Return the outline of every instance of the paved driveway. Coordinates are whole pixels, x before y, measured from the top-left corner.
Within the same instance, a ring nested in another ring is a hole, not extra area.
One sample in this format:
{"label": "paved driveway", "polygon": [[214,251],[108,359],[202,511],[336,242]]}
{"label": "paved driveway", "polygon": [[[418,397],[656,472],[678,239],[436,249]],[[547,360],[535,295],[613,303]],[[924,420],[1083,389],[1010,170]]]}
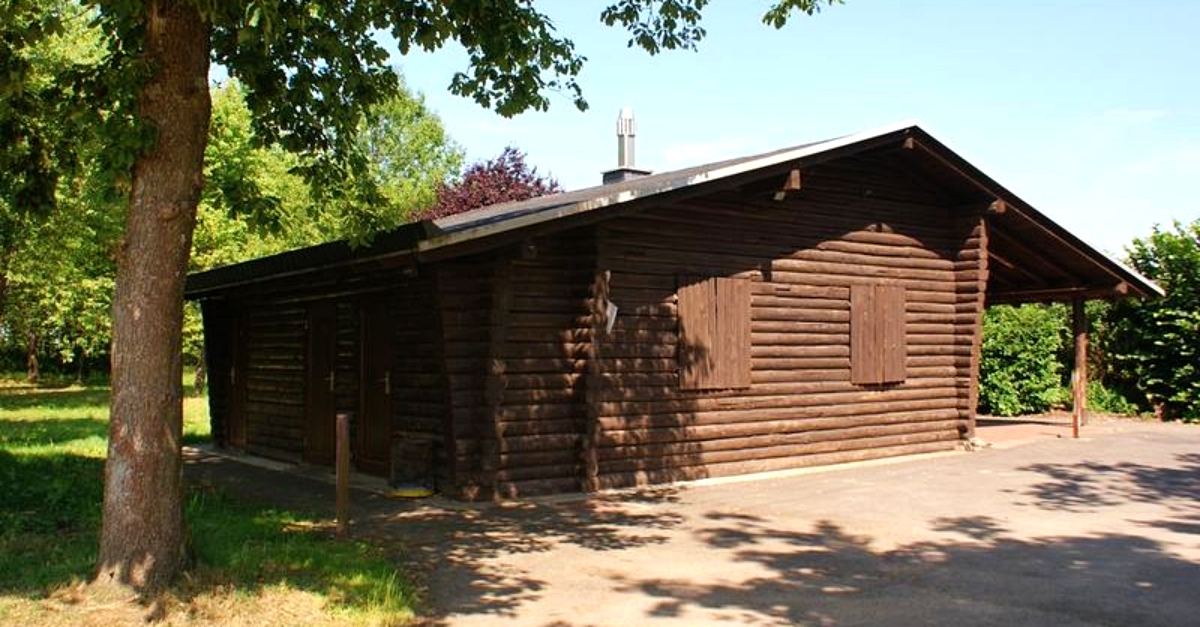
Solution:
{"label": "paved driveway", "polygon": [[1082,441],[1047,437],[985,450],[741,481],[666,488],[580,500],[564,499],[485,509],[400,505],[379,498],[358,499],[359,532],[383,537],[422,567],[432,606],[429,624],[455,626],[498,625],[577,627],[611,625],[1200,625],[1200,427],[1121,422],[1095,426]]}

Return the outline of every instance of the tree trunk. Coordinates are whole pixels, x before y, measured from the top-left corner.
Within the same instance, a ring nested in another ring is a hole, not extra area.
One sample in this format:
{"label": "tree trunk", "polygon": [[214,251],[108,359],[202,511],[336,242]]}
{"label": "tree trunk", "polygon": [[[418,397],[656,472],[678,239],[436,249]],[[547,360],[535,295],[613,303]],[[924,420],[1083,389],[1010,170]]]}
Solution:
{"label": "tree trunk", "polygon": [[139,116],[157,130],[156,143],[136,161],[124,237],[119,251],[113,309],[112,401],[97,584],[127,586],[143,593],[153,593],[169,584],[186,561],[181,472],[182,378],[181,352],[182,294],[202,180],[202,167],[211,107],[207,81],[210,28],[191,2],[166,0],[148,0],[146,10],[144,54],[152,73],[139,94]]}
{"label": "tree trunk", "polygon": [[38,336],[32,332],[27,333],[27,381],[32,384],[37,384],[40,379],[40,369],[39,362],[37,358]]}
{"label": "tree trunk", "polygon": [[197,395],[201,395],[205,392],[206,386],[206,364],[203,345],[198,357],[194,375],[194,390]]}

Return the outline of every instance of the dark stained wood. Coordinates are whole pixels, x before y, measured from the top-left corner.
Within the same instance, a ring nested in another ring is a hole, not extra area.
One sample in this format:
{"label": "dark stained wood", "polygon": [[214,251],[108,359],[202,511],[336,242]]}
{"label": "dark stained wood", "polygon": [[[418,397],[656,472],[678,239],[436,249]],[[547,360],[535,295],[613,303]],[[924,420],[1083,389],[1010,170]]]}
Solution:
{"label": "dark stained wood", "polygon": [[[731,187],[666,205],[613,214],[600,224],[544,236],[529,232],[505,245],[408,269],[325,277],[310,289],[263,286],[263,296],[241,305],[256,312],[249,320],[247,417],[252,450],[284,455],[305,438],[305,317],[321,292],[367,295],[337,298],[337,411],[358,411],[356,435],[374,442],[367,416],[378,403],[366,397],[382,363],[390,364],[394,376],[388,437],[429,438],[441,452],[445,491],[462,498],[516,496],[832,463],[950,448],[973,424],[979,319],[988,282],[986,222],[1010,215],[986,213],[993,196],[925,176],[927,168],[895,153],[804,168],[803,185],[778,202],[771,198],[791,164],[741,192]],[[369,338],[381,324],[390,328],[392,348]],[[868,363],[873,383],[862,385],[853,364]],[[608,301],[621,308],[610,333],[605,326]],[[864,344],[855,339],[860,323],[873,328]],[[362,367],[342,374],[350,359]]]}
{"label": "dark stained wood", "polygon": [[226,435],[228,445],[245,450],[247,443],[247,432],[248,370],[248,323],[245,313],[239,313],[230,317],[232,348],[232,360],[229,371],[230,398],[228,408],[228,421]]}
{"label": "dark stained wood", "polygon": [[483,480],[492,493],[496,493],[503,439],[503,406],[506,383],[506,337],[513,301],[512,278],[512,261],[502,258],[495,262],[492,287],[492,303],[490,317],[489,345],[486,364],[487,372],[484,395],[486,404],[482,421],[485,426],[483,434],[482,467],[485,476]]}
{"label": "dark stained wood", "polygon": [[336,523],[336,532],[338,536],[345,537],[349,534],[350,512],[350,490],[349,486],[351,461],[350,447],[350,415],[340,412],[336,417],[336,487],[335,503]]}
{"label": "dark stained wood", "polygon": [[750,386],[751,306],[750,280],[743,278],[681,278],[677,296],[679,315],[679,338],[678,351],[680,387],[686,390],[700,390],[742,388]]}
{"label": "dark stained wood", "polygon": [[724,278],[716,280],[717,320],[717,335],[718,357],[721,361],[720,374],[717,384],[723,388],[748,388],[751,384],[751,298],[750,281],[746,279],[731,279]]}
{"label": "dark stained wood", "polygon": [[306,462],[331,465],[334,461],[335,441],[337,339],[337,304],[329,300],[310,304],[308,311],[308,357],[307,366],[303,456]]}
{"label": "dark stained wood", "polygon": [[[851,285],[851,318],[850,331],[851,353],[851,382],[862,385],[873,385],[902,382],[906,379],[908,334],[910,328],[906,322],[906,291],[901,285]],[[953,332],[953,327],[910,325],[914,334],[929,330]]]}
{"label": "dark stained wood", "polygon": [[976,269],[974,280],[960,281],[957,287],[958,293],[963,297],[957,308],[960,314],[968,318],[958,323],[958,333],[970,346],[969,360],[966,368],[958,374],[966,391],[965,401],[960,403],[960,432],[963,438],[969,439],[975,437],[975,433],[979,388],[979,373],[982,345],[982,332],[989,277],[989,227],[985,217],[968,215],[960,219],[961,228],[968,229],[972,237],[967,237],[967,243],[959,255],[958,266]]}
{"label": "dark stained wood", "polygon": [[599,465],[597,453],[597,446],[603,432],[599,421],[601,414],[600,406],[602,399],[601,395],[604,387],[602,353],[602,347],[604,339],[611,336],[607,329],[610,320],[607,312],[610,296],[611,272],[606,270],[595,270],[591,291],[591,305],[590,312],[593,320],[590,341],[587,351],[588,368],[585,395],[587,421],[584,428],[584,435],[581,450],[581,458],[583,473],[581,484],[582,490],[591,492],[599,489]]}
{"label": "dark stained wood", "polygon": [[399,383],[399,377],[393,382],[394,331],[388,309],[388,302],[385,298],[373,297],[364,301],[361,308],[361,329],[362,363],[360,385],[362,411],[358,417],[355,444],[355,464],[363,472],[382,475],[388,473],[392,438],[392,397],[393,385]]}
{"label": "dark stained wood", "polygon": [[679,386],[685,390],[699,390],[713,387],[717,358],[715,351],[716,335],[715,280],[703,278],[681,278],[678,289],[679,361]]}

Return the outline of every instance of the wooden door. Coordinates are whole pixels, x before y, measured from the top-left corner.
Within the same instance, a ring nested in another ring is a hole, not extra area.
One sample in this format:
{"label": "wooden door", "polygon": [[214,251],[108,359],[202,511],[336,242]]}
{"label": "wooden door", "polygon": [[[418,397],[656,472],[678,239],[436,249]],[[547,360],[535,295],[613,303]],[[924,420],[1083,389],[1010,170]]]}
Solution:
{"label": "wooden door", "polygon": [[227,435],[227,445],[245,450],[247,443],[247,425],[246,416],[248,357],[248,320],[244,312],[240,312],[229,318],[231,347],[230,382],[230,394],[229,419]]}
{"label": "wooden door", "polygon": [[357,467],[362,471],[374,474],[387,474],[389,467],[391,440],[392,390],[395,385],[393,364],[394,330],[390,319],[386,300],[378,297],[363,302],[361,313],[361,362],[360,385],[362,393],[361,406],[362,410],[358,419],[355,458]]}
{"label": "wooden door", "polygon": [[317,464],[332,464],[335,456],[336,370],[337,345],[336,341],[337,321],[336,303],[327,301],[310,304],[307,316],[308,336],[304,454],[305,461]]}

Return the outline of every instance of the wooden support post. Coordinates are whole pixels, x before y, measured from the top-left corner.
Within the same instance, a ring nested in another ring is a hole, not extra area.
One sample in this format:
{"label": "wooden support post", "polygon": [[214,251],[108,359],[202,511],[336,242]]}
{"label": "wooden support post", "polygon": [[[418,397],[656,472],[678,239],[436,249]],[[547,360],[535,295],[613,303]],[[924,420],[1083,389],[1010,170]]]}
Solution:
{"label": "wooden support post", "polygon": [[1073,302],[1074,362],[1072,377],[1073,407],[1072,418],[1072,425],[1073,437],[1079,438],[1079,427],[1087,424],[1087,412],[1086,414],[1088,376],[1087,371],[1087,362],[1088,326],[1085,309],[1085,300],[1077,297]]}
{"label": "wooden support post", "polygon": [[[968,325],[962,325],[955,331],[959,337],[966,336],[970,344],[970,354],[967,369],[956,375],[958,379],[966,388],[966,397],[959,402],[959,426],[960,438],[968,441],[975,438],[976,433],[983,322],[986,305],[989,271],[989,248],[990,232],[987,221],[981,214],[982,210],[977,207],[962,220],[967,243],[973,238],[977,240],[974,246],[965,246],[956,262],[955,269],[975,273],[974,277],[959,283],[957,290],[960,301],[955,310],[971,321]],[[977,253],[972,257],[966,253]]]}
{"label": "wooden support post", "polygon": [[336,532],[338,536],[346,536],[349,530],[350,500],[349,492],[350,452],[349,414],[339,412],[336,416]]}

